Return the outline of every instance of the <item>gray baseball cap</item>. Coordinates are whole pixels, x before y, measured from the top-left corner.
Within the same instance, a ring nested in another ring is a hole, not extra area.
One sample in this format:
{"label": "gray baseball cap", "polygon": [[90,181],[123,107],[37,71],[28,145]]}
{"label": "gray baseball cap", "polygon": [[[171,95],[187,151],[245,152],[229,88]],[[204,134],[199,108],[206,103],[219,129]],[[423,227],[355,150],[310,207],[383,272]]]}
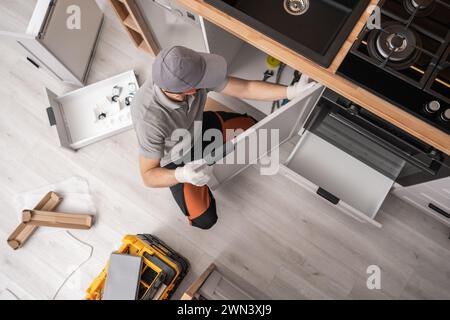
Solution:
{"label": "gray baseball cap", "polygon": [[194,89],[211,89],[222,85],[226,79],[227,75],[227,64],[225,59],[219,55],[202,53],[197,52],[185,47],[180,46],[176,46],[171,48],[162,50],[157,56],[153,64],[152,77],[155,84],[162,89],[170,92],[177,93],[185,92]]}

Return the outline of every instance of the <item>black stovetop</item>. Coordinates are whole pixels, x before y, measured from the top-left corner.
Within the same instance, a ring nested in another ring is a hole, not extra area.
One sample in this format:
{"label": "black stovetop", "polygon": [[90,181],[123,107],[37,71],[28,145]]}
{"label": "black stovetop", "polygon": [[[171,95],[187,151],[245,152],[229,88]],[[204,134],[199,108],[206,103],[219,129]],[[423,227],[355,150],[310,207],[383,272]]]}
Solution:
{"label": "black stovetop", "polygon": [[[381,12],[381,28],[373,28],[374,24],[367,25],[362,32],[339,68],[338,73],[438,128],[450,134],[450,0],[385,0],[380,2]],[[370,21],[375,22],[375,18]]]}

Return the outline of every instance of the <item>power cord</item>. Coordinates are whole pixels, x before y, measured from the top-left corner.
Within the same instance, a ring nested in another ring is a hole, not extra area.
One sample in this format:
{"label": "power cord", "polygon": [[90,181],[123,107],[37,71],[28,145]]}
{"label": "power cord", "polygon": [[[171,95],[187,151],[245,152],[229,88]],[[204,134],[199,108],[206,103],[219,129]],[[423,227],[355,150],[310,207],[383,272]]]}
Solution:
{"label": "power cord", "polygon": [[17,299],[15,300],[21,300],[20,297],[19,297],[11,290],[7,288],[4,290],[9,293],[15,298]]}
{"label": "power cord", "polygon": [[94,247],[88,243],[81,240],[75,236],[69,231],[66,231],[67,234],[75,240],[84,245],[90,248],[90,252],[88,258],[84,260],[81,264],[68,275],[58,289],[52,298],[54,301],[62,289],[71,277],[78,271],[92,258],[94,250]]}

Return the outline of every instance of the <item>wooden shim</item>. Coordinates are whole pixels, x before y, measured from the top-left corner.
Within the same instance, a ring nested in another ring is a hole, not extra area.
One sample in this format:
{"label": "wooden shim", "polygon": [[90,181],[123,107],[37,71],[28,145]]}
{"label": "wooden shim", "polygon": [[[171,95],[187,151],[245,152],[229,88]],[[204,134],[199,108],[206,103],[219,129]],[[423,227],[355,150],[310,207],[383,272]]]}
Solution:
{"label": "wooden shim", "polygon": [[[32,225],[25,223],[21,223],[13,232],[9,237],[7,241],[11,248],[16,250],[23,246],[25,243],[31,236],[38,227],[39,226]],[[41,210],[50,211],[56,209],[63,199],[55,192],[50,192],[36,205],[35,210]]]}
{"label": "wooden shim", "polygon": [[23,222],[24,223],[36,226],[41,226],[59,228],[79,229],[86,230],[91,228],[93,224],[93,216],[86,214],[77,214],[67,213],[53,212],[41,210],[24,210],[22,218]]}

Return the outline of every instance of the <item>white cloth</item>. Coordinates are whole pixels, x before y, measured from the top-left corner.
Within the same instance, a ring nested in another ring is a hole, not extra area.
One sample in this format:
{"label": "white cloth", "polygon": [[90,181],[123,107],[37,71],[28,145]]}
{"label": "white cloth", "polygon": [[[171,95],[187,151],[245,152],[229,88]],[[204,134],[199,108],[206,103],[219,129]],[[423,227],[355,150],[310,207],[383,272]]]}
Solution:
{"label": "white cloth", "polygon": [[[55,184],[50,185],[26,192],[18,194],[15,201],[19,222],[22,222],[22,211],[26,209],[33,209],[48,192],[53,191],[59,194],[64,199],[57,208],[58,213],[59,212],[96,215],[96,209],[89,188],[88,181],[80,177],[73,177]],[[52,228],[38,228],[44,230],[49,230]]]}

